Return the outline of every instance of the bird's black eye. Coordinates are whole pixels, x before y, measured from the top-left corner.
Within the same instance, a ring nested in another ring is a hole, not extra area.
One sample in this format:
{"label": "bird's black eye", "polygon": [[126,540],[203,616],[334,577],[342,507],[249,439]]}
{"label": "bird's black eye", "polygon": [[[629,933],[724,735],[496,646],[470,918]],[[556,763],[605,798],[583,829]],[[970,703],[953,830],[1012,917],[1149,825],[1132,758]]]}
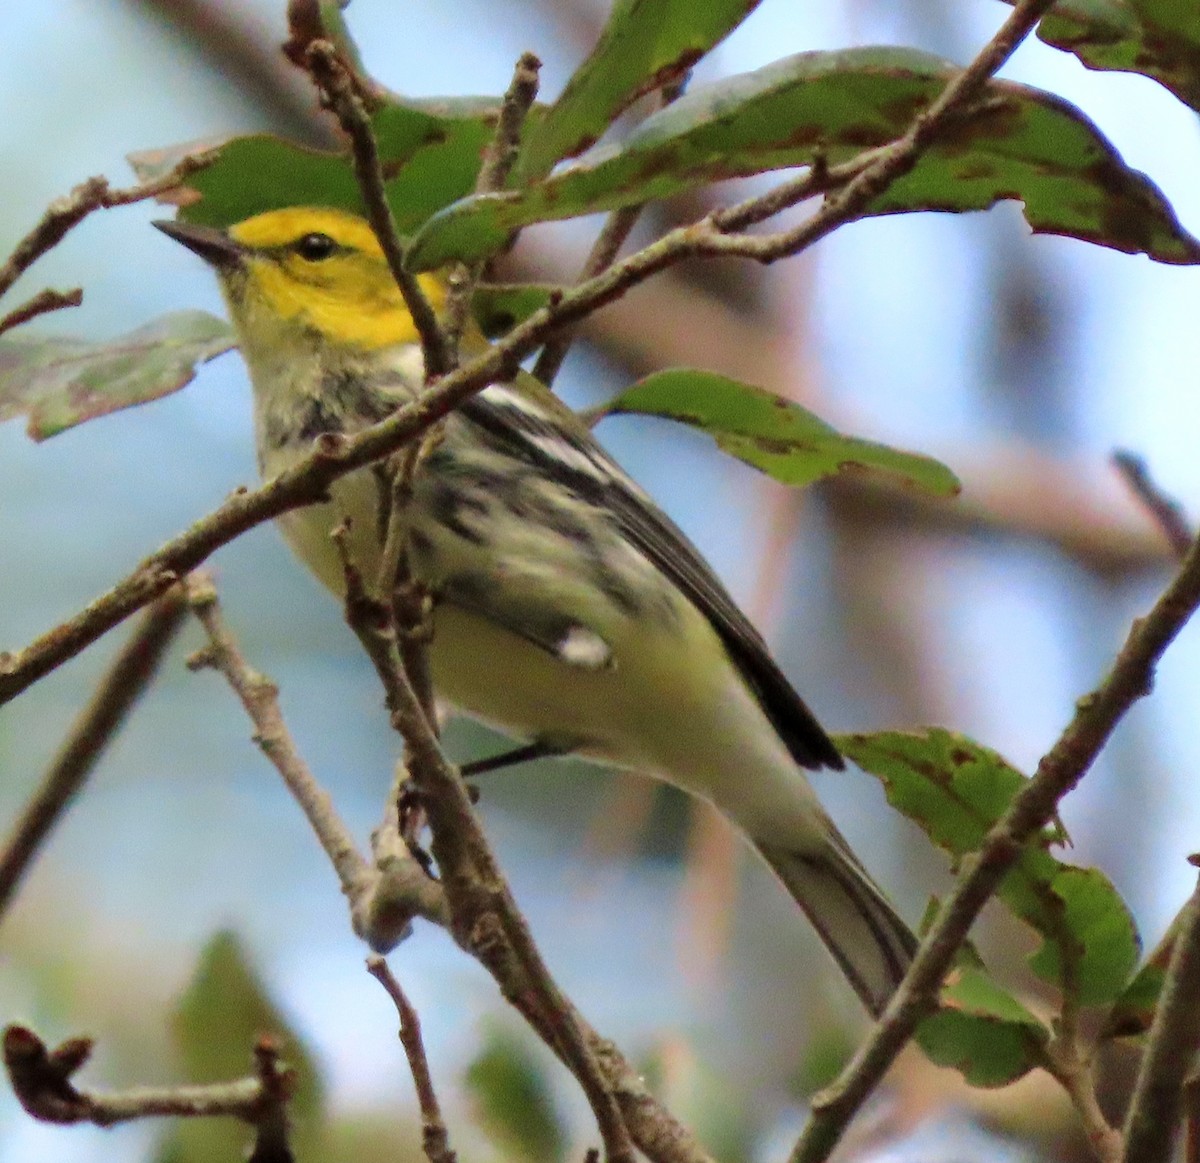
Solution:
{"label": "bird's black eye", "polygon": [[310,261],[319,261],[329,257],[337,250],[337,245],[331,237],[323,233],[314,232],[305,235],[296,242],[294,248],[297,254],[304,259]]}

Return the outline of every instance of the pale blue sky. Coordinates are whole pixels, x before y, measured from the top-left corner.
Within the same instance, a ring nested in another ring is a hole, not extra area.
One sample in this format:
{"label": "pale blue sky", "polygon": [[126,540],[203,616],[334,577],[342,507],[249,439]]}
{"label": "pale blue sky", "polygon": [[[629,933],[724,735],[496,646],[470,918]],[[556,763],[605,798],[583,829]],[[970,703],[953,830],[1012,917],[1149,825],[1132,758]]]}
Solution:
{"label": "pale blue sky", "polygon": [[[100,956],[113,934],[160,959],[164,982],[182,980],[197,942],[222,922],[249,931],[273,981],[320,1046],[339,1099],[353,1104],[408,1091],[380,994],[366,985],[331,876],[245,738],[246,729],[216,679],[187,677],[176,668],[117,750],[30,885],[47,900],[75,893],[73,941]],[[244,375],[231,356],[209,367],[184,394],[34,447],[13,423],[1,428],[0,647],[16,647],[101,590],[151,548],[254,475]],[[871,436],[930,451],[949,460],[1013,432],[980,401],[979,242],[995,225],[986,217],[921,216],[864,222],[823,243],[816,255],[822,355],[831,398]],[[251,126],[215,81],[179,63],[162,37],[119,0],[49,0],[3,7],[0,35],[15,66],[0,72],[0,148],[0,252],[29,227],[47,200],[93,172],[126,181],[125,152]],[[1198,274],[1060,239],[1023,240],[1019,222],[1005,237],[1033,249],[1067,289],[1071,418],[1060,451],[1084,464],[1102,461],[1115,445],[1142,452],[1159,480],[1200,516],[1200,468],[1195,431],[1200,305]],[[1059,732],[1073,700],[1098,679],[1124,625],[1156,590],[1104,592],[1079,585],[1043,553],[998,555],[984,549],[947,557],[927,581],[944,613],[940,654],[962,690],[960,728],[1029,765]],[[556,968],[596,1024],[635,1045],[676,1022],[721,1045],[737,1022],[770,1024],[749,1000],[718,1019],[677,984],[673,948],[629,923],[644,908],[670,916],[679,882],[675,870],[573,874],[548,810],[533,822],[501,809],[491,823]],[[291,563],[272,531],[262,530],[219,556],[222,587],[255,659],[279,678],[307,754],[335,779],[359,834],[369,829],[393,750],[372,680],[332,607]],[[517,52],[531,47],[545,58],[544,93],[553,95],[573,64],[519,5],[413,2],[399,7],[384,0],[355,0],[349,16],[370,65],[389,86],[417,95],[503,90]],[[143,206],[93,217],[17,289],[85,284],[86,306],[43,322],[44,329],[106,336],[179,306],[222,310],[207,272],[145,224],[160,211]],[[1156,737],[1155,770],[1145,773],[1145,811],[1161,824],[1145,882],[1125,885],[1151,938],[1188,893],[1194,875],[1182,858],[1200,846],[1200,801],[1192,774],[1200,764],[1194,707],[1200,695],[1200,634],[1189,629],[1161,669],[1154,704],[1137,712],[1136,729]],[[1005,75],[1051,88],[1084,107],[1134,165],[1154,176],[1191,228],[1200,232],[1200,137],[1195,116],[1146,79],[1093,73],[1039,44],[1025,45]],[[712,495],[731,507],[753,496],[753,475],[712,458],[703,440],[679,434],[663,458],[660,432],[615,423],[601,434],[693,534],[742,595],[750,590],[756,525],[712,520]],[[898,18],[890,28],[841,14],[869,6],[767,0],[702,72],[748,70],[790,51],[916,37]],[[424,934],[400,954],[404,975],[436,1038],[435,1065],[447,1070],[470,1052],[477,1016],[492,1005],[492,987],[439,936]],[[0,722],[0,761],[8,771],[0,809],[11,812],[102,660],[95,651],[19,701]],[[0,1092],[0,1161],[91,1160],[118,1139],[32,1127]],[[1066,809],[1083,861],[1106,848],[1113,789],[1102,771]],[[52,1026],[61,1015],[30,978],[0,960],[0,998]],[[852,840],[869,840],[871,824],[845,815],[877,791],[861,775],[827,788]],[[963,3],[962,25],[980,43],[1008,10],[987,0]],[[771,901],[739,922],[757,941],[785,922],[786,902]],[[574,363],[575,387],[616,386],[608,370],[584,356]],[[593,972],[616,948],[638,996]],[[288,610],[312,602],[315,614],[299,643]],[[22,949],[43,957],[52,939],[22,931]],[[255,0],[278,26],[283,0]],[[798,682],[824,711],[819,679]],[[586,880],[597,880],[586,910],[575,907]],[[851,705],[834,725],[847,728],[865,711]],[[193,794],[198,779],[222,788],[208,799]],[[154,805],[145,807],[147,772],[155,776]]]}

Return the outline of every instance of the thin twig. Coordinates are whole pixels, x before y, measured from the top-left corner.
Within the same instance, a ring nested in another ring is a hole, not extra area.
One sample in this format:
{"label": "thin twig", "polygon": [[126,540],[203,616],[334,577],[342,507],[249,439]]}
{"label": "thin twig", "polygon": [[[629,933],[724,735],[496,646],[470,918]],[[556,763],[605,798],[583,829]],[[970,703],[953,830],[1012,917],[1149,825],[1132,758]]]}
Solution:
{"label": "thin twig", "polygon": [[451,935],[492,973],[505,995],[545,1038],[580,1083],[596,1118],[609,1163],[634,1163],[634,1147],[613,1087],[600,1066],[578,1015],[549,973],[474,814],[465,784],[442,752],[436,732],[403,670],[393,622],[385,605],[368,592],[347,547],[345,526],[335,531],[335,541],[342,555],[346,617],[378,672],[393,726],[404,740],[409,771],[430,824],[433,854],[439,867],[449,909]]}
{"label": "thin twig", "polygon": [[1082,1036],[1079,974],[1083,948],[1066,924],[1065,917],[1058,914],[1053,938],[1061,951],[1059,992],[1061,996],[1060,1007],[1053,1024],[1053,1035],[1045,1050],[1042,1066],[1062,1085],[1078,1115],[1090,1144],[1101,1163],[1119,1163],[1123,1139],[1107,1120],[1099,1105],[1092,1062],[1092,1048]]}
{"label": "thin twig", "polygon": [[279,773],[305,815],[334,868],[350,906],[354,930],[375,949],[390,949],[406,930],[411,917],[418,915],[443,925],[447,917],[440,888],[407,853],[400,854],[386,867],[372,867],[361,855],[350,832],[338,814],[330,796],[318,782],[296,748],[279,709],[277,687],[248,665],[220,610],[212,580],[197,575],[186,580],[188,598],[209,639],[209,647],[195,655],[189,664],[194,668],[209,666],[221,672],[238,696],[255,727],[255,742]]}
{"label": "thin twig", "polygon": [[[639,1148],[651,1159],[663,1163],[713,1163],[693,1136],[654,1100],[636,1071],[609,1042],[599,1037],[566,1001],[548,1019],[540,997],[530,991],[523,969],[488,940],[495,931],[495,913],[481,913],[466,936],[454,935],[493,971],[505,996],[526,1015],[551,1048],[571,1067],[571,1055],[563,1049],[564,1036],[558,1023],[574,1031],[602,1077],[601,1084],[614,1099]],[[210,640],[217,655],[209,661],[230,666],[229,682],[238,690],[251,688],[243,699],[266,752],[266,740],[281,737],[283,748],[274,747],[267,753],[288,781],[315,830],[331,832],[321,839],[336,867],[345,860],[339,849],[354,842],[336,816],[325,819],[320,810],[323,793],[294,752],[271,695],[251,689],[266,681],[249,670],[219,620],[210,628]],[[420,872],[422,890],[431,898],[425,908],[412,908],[412,891],[403,887],[410,878],[389,876],[392,862],[420,870],[401,842],[384,844],[386,851],[376,857],[381,877],[359,909],[342,867],[338,871],[352,903],[356,931],[371,943],[379,914],[387,911],[390,887],[396,884],[395,899],[410,917],[415,912],[454,931],[438,884]],[[220,614],[202,589],[198,596],[209,624]],[[423,723],[423,713],[411,694],[405,703],[405,714]],[[417,736],[431,747],[438,763],[444,763],[436,738],[428,731]],[[472,876],[470,886],[483,892],[494,892],[495,879],[479,882]],[[470,843],[486,843],[471,815]],[[388,655],[388,673],[402,676],[395,657]],[[366,863],[359,858],[349,860],[350,877]],[[438,859],[443,869],[451,863],[443,847]],[[460,811],[464,806],[455,802],[451,810]]]}
{"label": "thin twig", "polygon": [[[564,326],[573,324],[664,269],[687,258],[725,254],[736,239],[723,232],[736,218],[724,217],[720,231],[710,219],[678,228],[598,275],[563,292],[499,340],[390,417],[347,438],[318,440],[313,452],[261,488],[240,493],[152,554],[132,573],[78,614],[14,654],[0,654],[0,706],[81,650],[167,588],[176,577],[198,566],[211,552],[248,529],[289,510],[322,499],[331,483],[352,470],[389,455],[486,385],[514,375],[522,358]],[[757,235],[755,257],[764,262],[798,252],[858,213],[926,149],[959,108],[939,98],[938,117],[924,117],[921,130],[873,154],[872,162],[805,224],[806,234]],[[1029,13],[1041,14],[1051,0],[1020,4],[1005,26],[1005,45],[1011,39],[1017,14],[1030,24]],[[763,199],[749,199],[727,213],[748,215]],[[975,90],[956,81],[950,84],[964,102]],[[974,63],[968,73],[981,83]],[[770,242],[766,252],[757,244]]]}
{"label": "thin twig", "polygon": [[438,722],[427,646],[432,638],[432,602],[427,588],[412,572],[409,557],[408,531],[415,476],[422,461],[440,437],[440,429],[435,427],[424,434],[421,440],[407,446],[388,462],[382,474],[380,503],[386,506],[386,520],[383,524],[382,548],[375,592],[384,603],[389,603],[403,669],[420,700],[430,724],[437,730]]}
{"label": "thin twig", "polygon": [[256,1075],[224,1083],[155,1088],[139,1088],[102,1095],[77,1089],[71,1079],[89,1058],[93,1043],[87,1038],[74,1038],[51,1050],[30,1028],[10,1024],[3,1034],[3,1058],[12,1088],[25,1110],[37,1120],[58,1124],[89,1123],[103,1127],[146,1117],[236,1117],[258,1126],[283,1124],[285,1106],[295,1090],[295,1074],[280,1063],[278,1049],[271,1038],[261,1038],[255,1048]]}
{"label": "thin twig", "polygon": [[979,852],[963,861],[961,878],[928,933],[908,973],[867,1042],[858,1051],[837,1081],[813,1102],[814,1112],[792,1155],[792,1163],[814,1163],[826,1159],[865,1097],[871,1092],[922,1019],[935,1007],[939,987],[972,923],[1023,850],[1023,845],[1052,820],[1059,802],[1083,777],[1128,709],[1150,690],[1154,669],[1162,655],[1200,604],[1200,543],[1193,543],[1178,573],[1148,614],[1134,623],[1108,676],[1094,692],[1078,701],[1073,719],[1039,764],[1035,776],[1022,787],[999,822],[989,832]]}
{"label": "thin twig", "polygon": [[358,564],[353,560],[348,543],[349,526],[344,523],[332,530],[332,538],[341,559],[345,589],[344,608],[345,618],[371,660],[384,686],[386,704],[394,719],[398,705],[405,704],[410,694],[427,731],[437,739],[436,720],[431,721],[425,705],[412,687],[401,655],[399,637],[390,601],[382,598],[367,588]]}
{"label": "thin twig", "polygon": [[423,1149],[429,1163],[456,1163],[457,1155],[450,1147],[448,1134],[436,1094],[422,1036],[418,1015],[384,958],[372,955],[367,961],[367,971],[381,983],[393,1001],[400,1021],[399,1036],[413,1079],[422,1119],[422,1133]]}
{"label": "thin twig", "polygon": [[[1130,1163],[1169,1163],[1182,1109],[1182,1087],[1194,1069],[1200,1038],[1200,934],[1200,884],[1181,913],[1181,921],[1125,1123],[1125,1144],[1122,1159]],[[1200,859],[1193,857],[1192,864],[1200,864]]]}
{"label": "thin twig", "polygon": [[65,292],[52,289],[43,289],[25,303],[0,318],[0,335],[44,314],[81,305],[83,298],[83,288],[74,288]]}
{"label": "thin twig", "polygon": [[[409,523],[416,471],[441,435],[441,425],[430,429],[383,464],[373,466],[380,474],[380,504],[387,509],[381,536],[382,548],[375,590],[383,604],[380,615],[391,620],[386,628],[395,638],[403,671],[419,702],[433,731],[441,733],[428,650],[433,634],[433,602],[427,586],[412,572],[409,554]],[[428,867],[429,858],[419,847],[419,837],[426,821],[419,797],[408,793],[407,769],[401,765],[382,823],[373,835],[377,861],[390,844],[403,844],[411,855]],[[348,584],[346,609],[349,620],[352,608]],[[343,540],[337,543],[349,568]]]}
{"label": "thin twig", "polygon": [[165,654],[180,629],[188,607],[180,590],[172,589],[145,613],[102,677],[88,703],[76,719],[58,753],[0,851],[0,920],[5,914],[20,883],[50,833],[78,795],[91,772],[120,729],[131,710],[152,681]]}
{"label": "thin twig", "polygon": [[418,279],[406,268],[404,250],[387,197],[377,142],[352,69],[339,55],[334,44],[325,40],[315,40],[307,45],[305,57],[310,74],[331,110],[350,139],[353,165],[370,222],[420,338],[427,378],[431,380],[444,375],[454,368],[453,357],[435,312]]}
{"label": "thin twig", "polygon": [[[638,203],[613,210],[607,217],[582,267],[578,281],[583,282],[610,267],[628,238],[645,208],[646,203]],[[532,370],[534,377],[548,387],[552,386],[576,337],[576,329],[560,329],[543,347]],[[688,78],[686,74],[661,90],[660,109],[671,104],[684,92]]]}
{"label": "thin twig", "polygon": [[[958,73],[932,103],[916,116],[906,132],[899,139],[878,151],[868,165],[827,201],[819,212],[792,230],[755,236],[731,235],[725,247],[715,246],[710,253],[736,254],[768,263],[802,251],[863,210],[896,180],[908,173],[949,123],[961,117],[982,92],[988,80],[1003,65],[1056,0],[1019,0],[1007,20],[965,69]],[[775,213],[786,207],[777,205],[777,192],[710,215],[708,220],[717,231],[741,230],[757,220],[764,211]]]}
{"label": "thin twig", "polygon": [[216,150],[193,154],[184,159],[169,173],[156,180],[132,187],[112,189],[105,178],[97,176],[86,179],[67,194],[51,202],[34,228],[16,244],[8,259],[0,267],[0,296],[6,293],[16,280],[39,258],[61,242],[68,232],[94,211],[131,204],[157,196],[174,188],[216,159]]}
{"label": "thin twig", "polygon": [[1190,547],[1193,537],[1192,528],[1181,505],[1160,489],[1152,479],[1144,459],[1129,451],[1120,450],[1113,453],[1112,459],[1115,466],[1132,491],[1154,518],[1166,536],[1177,558],[1182,558]]}
{"label": "thin twig", "polygon": [[1119,1163],[1122,1156],[1123,1136],[1109,1122],[1098,1101],[1092,1062],[1086,1057],[1076,1038],[1069,1042],[1060,1034],[1055,1040],[1043,1065],[1065,1090],[1080,1120],[1089,1143],[1101,1163]]}
{"label": "thin twig", "polygon": [[[537,95],[541,62],[533,53],[525,52],[518,59],[510,85],[502,100],[494,133],[484,153],[475,186],[475,194],[490,193],[502,189],[518,157],[521,135],[527,115]],[[474,291],[489,264],[485,260],[470,264],[457,263],[448,281],[448,290],[443,317],[448,346],[456,364],[459,357],[459,346],[466,324]]]}
{"label": "thin twig", "polygon": [[[424,585],[410,572],[407,551],[408,539],[407,512],[411,499],[412,475],[422,450],[434,429],[426,433],[418,443],[406,447],[392,459],[394,480],[379,482],[388,506],[379,568],[374,591],[369,591],[349,548],[349,524],[341,523],[330,534],[341,559],[345,586],[344,615],[381,677],[395,669],[414,694],[428,727],[435,735],[440,733],[427,648],[432,636],[432,609]],[[425,818],[419,797],[405,794],[409,786],[406,764],[400,763],[385,809],[384,820],[371,836],[378,864],[394,846],[426,867],[429,863],[417,843]],[[392,707],[389,682],[383,683],[390,711]]]}
{"label": "thin twig", "polygon": [[[629,236],[645,208],[645,202],[616,209],[607,218],[581,269],[580,281],[586,281],[608,268]],[[563,328],[556,332],[542,349],[532,370],[534,377],[548,387],[552,386],[576,337],[577,328]]]}

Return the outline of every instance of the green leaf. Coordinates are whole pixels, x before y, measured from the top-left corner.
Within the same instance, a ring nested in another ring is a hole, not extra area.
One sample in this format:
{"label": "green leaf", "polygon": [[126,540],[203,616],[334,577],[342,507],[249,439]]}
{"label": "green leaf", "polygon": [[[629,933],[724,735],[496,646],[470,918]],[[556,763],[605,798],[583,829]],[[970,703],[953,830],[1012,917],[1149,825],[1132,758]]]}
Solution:
{"label": "green leaf", "polygon": [[1154,949],[1112,1006],[1101,1036],[1107,1038],[1133,1036],[1146,1032],[1151,1026],[1180,927],[1181,915],[1177,914]]}
{"label": "green leaf", "polygon": [[[201,954],[197,969],[174,1014],[173,1031],[187,1083],[223,1082],[253,1074],[253,1049],[260,1036],[269,1035],[282,1045],[284,1062],[298,1075],[295,1096],[288,1105],[292,1144],[298,1159],[316,1158],[321,1147],[322,1087],[311,1055],[279,1012],[234,934],[224,931],[214,936]],[[157,1163],[206,1163],[243,1158],[250,1133],[245,1125],[235,1120],[195,1119],[178,1121],[156,1156]]]}
{"label": "green leaf", "polygon": [[915,1039],[933,1062],[959,1070],[972,1086],[995,1087],[1010,1084],[1041,1063],[1051,1031],[1017,1000],[976,969],[960,968],[955,970],[941,994],[942,1008],[919,1024]]}
{"label": "green leaf", "polygon": [[[1029,842],[996,893],[1008,908],[1041,936],[1044,943],[1029,961],[1035,972],[1083,1005],[1103,1005],[1113,1000],[1121,992],[1138,959],[1139,943],[1132,917],[1118,893],[1101,871],[1067,865],[1052,856],[1046,846],[1061,840],[1061,829],[1054,829]],[[979,849],[992,826],[997,822],[1027,778],[991,750],[944,730],[931,729],[919,734],[892,732],[838,737],[834,742],[847,757],[882,781],[890,803],[920,825],[935,843],[957,859]]]}
{"label": "green leaf", "polygon": [[1048,938],[1030,960],[1031,969],[1045,980],[1075,994],[1079,1004],[1087,1006],[1108,1004],[1121,994],[1136,966],[1141,947],[1129,909],[1106,876],[1095,868],[1060,866],[1048,887],[1047,899],[1053,899],[1057,914],[1055,928],[1038,929]]}
{"label": "green leaf", "polygon": [[594,50],[574,74],[521,154],[519,175],[526,180],[545,176],[557,161],[575,155],[592,145],[619,114],[641,95],[682,78],[691,66],[722,40],[755,9],[761,0],[655,0],[617,0]]}
{"label": "green leaf", "polygon": [[6,337],[0,341],[0,421],[27,415],[29,436],[40,441],[96,417],[172,394],[192,380],[198,365],[230,349],[234,343],[228,324],[202,311],[184,311],[165,315],[117,339],[97,343],[62,337]]}
{"label": "green leaf", "polygon": [[960,857],[977,850],[1027,778],[995,752],[957,734],[937,728],[911,733],[895,731],[838,736],[835,741],[842,753],[867,772],[879,778],[892,805],[920,825],[933,842],[953,856]]}
{"label": "green leaf", "polygon": [[[165,176],[186,157],[215,150],[215,161],[191,177],[174,199],[181,204],[181,217],[191,222],[224,227],[269,210],[308,204],[364,213],[357,183],[347,154],[304,148],[269,135],[250,135],[217,142],[190,143],[132,155],[128,158],[142,182]],[[389,95],[372,114],[390,204],[400,233],[409,234],[431,214],[473,190],[482,152],[492,135],[497,106],[494,100],[468,98],[411,100]],[[536,125],[542,112],[536,108],[530,112],[528,125]]]}
{"label": "green leaf", "polygon": [[841,471],[882,471],[906,486],[917,487],[941,496],[954,496],[961,488],[950,469],[931,458],[843,435],[798,405],[756,387],[712,373],[691,369],[674,369],[650,375],[617,396],[605,407],[605,414],[639,414],[661,416],[697,427],[712,435],[721,449],[787,484],[800,487]]}
{"label": "green leaf", "polygon": [[567,1136],[562,1119],[556,1107],[551,1086],[540,1061],[534,1057],[526,1040],[498,1027],[491,1027],[485,1033],[484,1047],[468,1068],[465,1081],[476,1107],[478,1119],[505,1157],[533,1163],[560,1163],[566,1156]]}
{"label": "green leaf", "polygon": [[638,1074],[658,1100],[698,1137],[714,1160],[745,1160],[754,1158],[758,1127],[751,1108],[737,1088],[731,1087],[726,1073],[706,1055],[697,1051],[693,1044],[675,1034],[667,1034],[638,1065]]}
{"label": "green leaf", "polygon": [[[702,184],[787,167],[838,163],[897,138],[958,72],[954,66],[916,50],[874,47],[798,54],[753,72],[696,89],[641,123],[618,148],[599,148],[526,189],[471,196],[438,212],[416,234],[409,257],[414,270],[437,268],[453,258],[478,259],[501,249],[514,229],[536,222],[571,217],[667,197]],[[1170,263],[1200,263],[1200,243],[1183,229],[1163,194],[1143,175],[1125,165],[1112,145],[1079,110],[1051,94],[1009,81],[988,84],[975,114],[949,131],[866,210],[869,215],[929,210],[957,212],[986,209],[1003,199],[1020,200],[1033,231],[1062,234]]]}
{"label": "green leaf", "polygon": [[1200,9],[1190,0],[1060,0],[1038,24],[1037,35],[1045,43],[1075,55],[1090,69],[1138,73],[1156,80],[1187,105],[1200,111]]}
{"label": "green leaf", "polygon": [[1166,977],[1166,964],[1152,959],[1141,968],[1115,1002],[1103,1031],[1103,1037],[1109,1038],[1133,1036],[1144,1033],[1150,1029]]}
{"label": "green leaf", "polygon": [[484,284],[477,288],[472,299],[472,312],[483,333],[490,338],[499,338],[538,310],[547,305],[554,294],[561,292],[562,287],[551,284]]}

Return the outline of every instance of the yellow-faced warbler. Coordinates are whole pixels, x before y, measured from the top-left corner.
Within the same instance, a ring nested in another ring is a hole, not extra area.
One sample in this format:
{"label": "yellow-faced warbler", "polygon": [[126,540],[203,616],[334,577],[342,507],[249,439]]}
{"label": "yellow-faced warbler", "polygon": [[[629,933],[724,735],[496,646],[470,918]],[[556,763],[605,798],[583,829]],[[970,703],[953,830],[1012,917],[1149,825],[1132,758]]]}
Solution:
{"label": "yellow-faced warbler", "polygon": [[[434,599],[431,666],[436,693],[464,711],[551,752],[570,752],[658,777],[712,802],[749,838],[806,913],[869,1011],[879,1014],[911,960],[916,941],[823,810],[800,769],[843,766],[837,750],[769,654],[763,640],[686,537],[601,448],[584,423],[530,375],[487,387],[452,413],[416,473],[407,534],[411,565]],[[169,222],[157,225],[208,262],[219,278],[253,385],[260,469],[271,477],[304,456],[323,433],[351,433],[388,415],[423,388],[423,361],[415,329],[368,223],[330,208],[292,208],[259,214],[226,230]],[[350,554],[367,580],[378,574],[380,489],[376,475],[363,468],[336,481],[328,503],[286,513],[279,521],[296,554],[334,591],[344,590],[344,571],[329,531],[348,516]],[[441,302],[440,283],[423,278],[434,304]]]}

